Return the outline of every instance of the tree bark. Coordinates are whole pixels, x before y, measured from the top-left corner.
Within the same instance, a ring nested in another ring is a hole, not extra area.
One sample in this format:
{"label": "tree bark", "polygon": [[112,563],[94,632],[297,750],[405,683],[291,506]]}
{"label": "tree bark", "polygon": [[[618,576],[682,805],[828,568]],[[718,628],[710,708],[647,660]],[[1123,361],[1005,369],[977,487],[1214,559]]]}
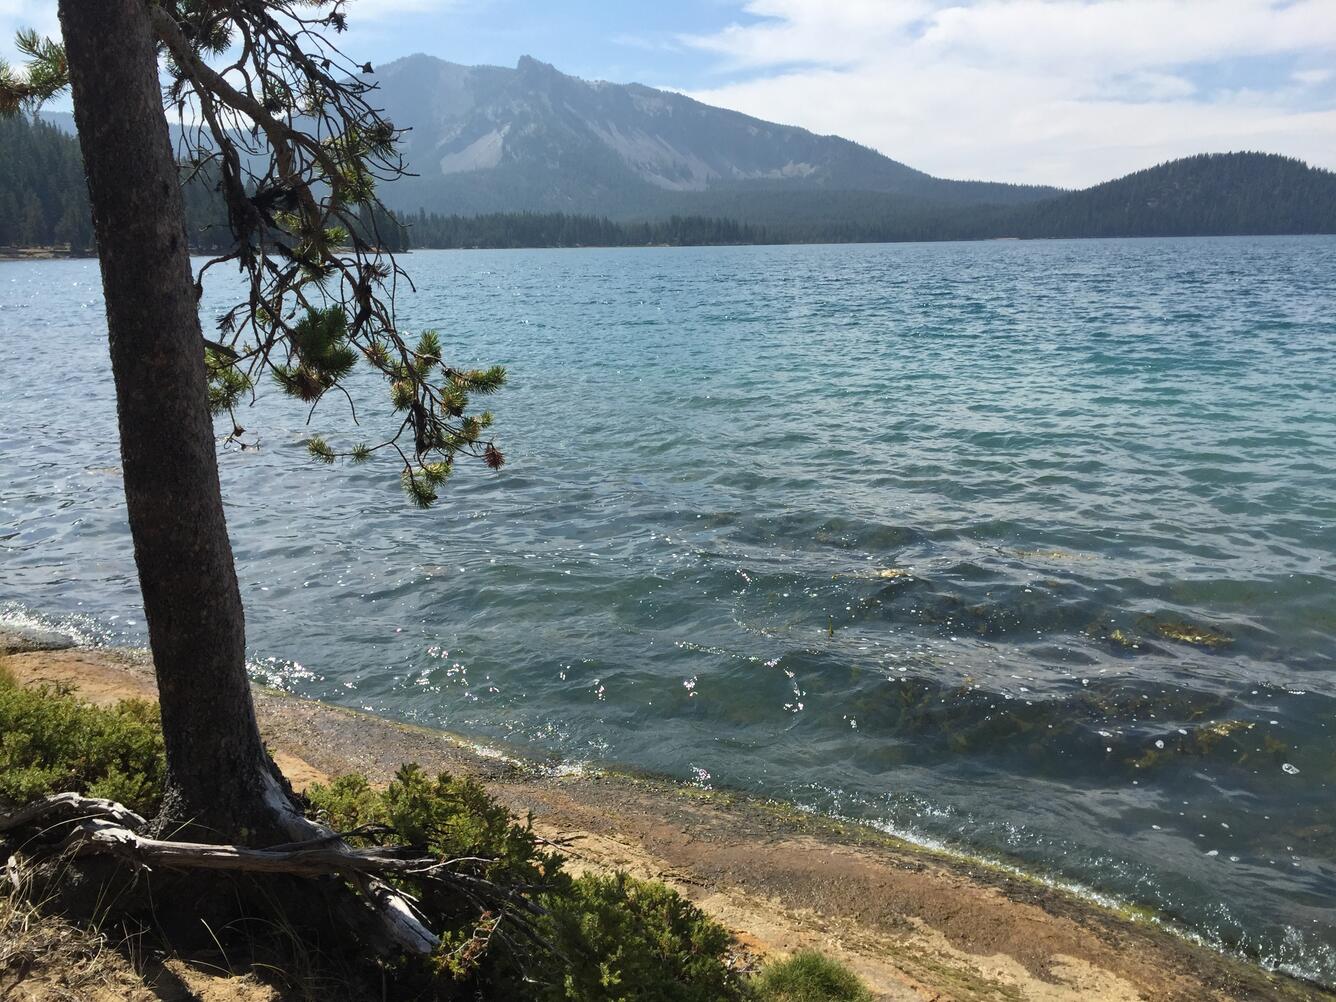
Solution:
{"label": "tree bark", "polygon": [[259,736],[245,665],[244,616],[222,504],[201,330],[194,293],[180,184],[163,106],[148,0],[60,0],[59,7],[100,262],[116,391],[125,495],[159,692],[168,768],[168,792],[162,819],[195,824],[211,840],[258,840],[276,834],[275,810],[290,809]]}

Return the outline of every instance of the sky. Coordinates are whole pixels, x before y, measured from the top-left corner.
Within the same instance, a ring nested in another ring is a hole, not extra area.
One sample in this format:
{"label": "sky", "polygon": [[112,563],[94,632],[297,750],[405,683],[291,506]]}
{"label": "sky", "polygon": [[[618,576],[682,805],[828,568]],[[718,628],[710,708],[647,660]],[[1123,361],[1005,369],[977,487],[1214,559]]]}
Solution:
{"label": "sky", "polygon": [[[349,0],[348,54],[379,64],[418,51],[458,62],[512,65],[525,53],[585,78],[650,84],[770,120],[851,138],[917,168],[942,176],[1081,187],[1193,152],[1251,149],[1288,154],[1336,170],[1336,0]],[[0,57],[13,57],[10,39],[19,25],[55,31],[54,0],[0,0]]]}

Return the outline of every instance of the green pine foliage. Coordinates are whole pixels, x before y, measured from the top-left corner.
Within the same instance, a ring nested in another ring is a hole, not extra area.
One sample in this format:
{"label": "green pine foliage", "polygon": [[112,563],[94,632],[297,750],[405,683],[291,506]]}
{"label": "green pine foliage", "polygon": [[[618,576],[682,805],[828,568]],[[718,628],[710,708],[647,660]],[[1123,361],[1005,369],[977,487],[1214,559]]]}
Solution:
{"label": "green pine foliage", "polygon": [[[413,765],[403,766],[387,789],[376,789],[362,776],[343,776],[308,790],[308,812],[355,844],[403,846],[432,855],[459,878],[459,889],[451,893],[407,876],[398,881],[443,941],[428,965],[406,962],[398,977],[436,999],[535,998],[547,1002],[741,1002],[744,985],[728,964],[729,934],[670,888],[622,876],[570,878],[563,870],[563,859],[536,836],[529,821],[519,822],[475,780],[427,773]],[[70,790],[115,800],[149,817],[158,810],[165,778],[165,760],[156,706],[131,700],[109,709],[96,708],[61,690],[22,687],[0,670],[0,807],[20,806],[49,794]],[[527,918],[527,934],[516,922]]]}
{"label": "green pine foliage", "polygon": [[767,964],[751,985],[753,1002],[871,1002],[872,995],[853,972],[831,959],[815,951],[805,950],[797,953],[788,959]]}
{"label": "green pine foliage", "polygon": [[336,458],[336,453],[322,436],[311,436],[305,443],[308,453],[313,461],[327,465],[333,464]]}
{"label": "green pine foliage", "polygon": [[[350,843],[407,845],[438,858],[466,888],[499,887],[501,896],[513,898],[520,916],[545,890],[561,890],[570,884],[561,870],[561,857],[544,849],[528,823],[520,824],[474,780],[441,775],[431,778],[414,764],[402,767],[387,790],[376,790],[361,776],[342,776],[325,786],[315,785],[307,795],[316,817],[335,830],[349,833]],[[529,939],[505,940],[510,949],[490,949],[499,925],[511,919],[504,906],[479,909],[478,897],[461,891],[448,895],[435,885],[415,882],[410,876],[398,882],[414,899],[442,940],[427,971],[405,971],[405,977],[426,975],[438,983],[438,998],[473,998],[481,988],[496,989],[521,977],[523,972],[544,962]]]}
{"label": "green pine foliage", "polygon": [[109,709],[90,706],[66,692],[50,688],[22,688],[4,671],[0,669],[0,803],[22,805],[54,792],[74,791],[118,801],[139,813],[152,816],[159,806],[165,775],[165,759],[156,706],[142,701],[124,701]]}
{"label": "green pine foliage", "polygon": [[290,334],[291,357],[288,363],[275,365],[272,370],[275,379],[285,392],[307,402],[318,400],[323,394],[351,372],[358,358],[357,352],[347,343],[347,315],[341,307],[334,306],[324,309],[310,309],[305,316],[292,327]]}
{"label": "green pine foliage", "polygon": [[417,765],[404,765],[386,789],[377,791],[364,777],[353,775],[338,777],[327,786],[315,785],[306,795],[317,817],[337,830],[348,831],[371,828],[392,832],[394,842],[423,849],[440,859],[469,860],[473,876],[514,887],[540,887],[560,872],[561,858],[543,849],[529,824],[519,824],[502,805],[498,804],[476,780],[441,774],[432,778]]}
{"label": "green pine foliage", "polygon": [[[465,370],[454,369],[443,362],[443,344],[437,331],[423,331],[414,345],[404,345],[396,358],[382,340],[355,346],[349,336],[347,312],[340,306],[309,308],[301,319],[288,327],[288,361],[270,363],[271,377],[286,394],[313,405],[350,375],[360,358],[387,379],[389,400],[394,410],[405,413],[414,426],[415,463],[405,463],[400,481],[411,502],[419,508],[430,508],[453,473],[456,454],[462,451],[479,457],[490,469],[499,470],[505,459],[492,443],[482,443],[483,433],[494,423],[490,411],[468,414],[473,395],[487,396],[503,388],[507,375],[504,366]],[[210,401],[215,413],[229,412],[254,385],[241,356],[232,357],[212,348],[206,349],[210,386]],[[327,465],[342,457],[356,464],[364,463],[392,441],[374,447],[361,441],[342,451],[318,434],[308,438],[304,444],[312,460]],[[423,402],[424,390],[438,415],[430,417]]]}
{"label": "green pine foliage", "polygon": [[69,86],[68,67],[63,45],[41,35],[30,27],[16,32],[15,48],[27,58],[25,66],[17,71],[5,61],[0,58],[0,116],[11,116],[23,113],[34,115],[44,102],[61,93]]}
{"label": "green pine foliage", "polygon": [[[729,933],[669,887],[623,875],[568,877],[560,855],[545,850],[528,823],[520,824],[475,781],[442,775],[431,779],[416,766],[404,766],[386,791],[375,790],[363,777],[346,776],[307,792],[318,817],[336,830],[367,833],[350,838],[424,848],[469,881],[505,888],[515,903],[515,912],[492,908],[481,913],[465,895],[446,896],[407,877],[400,883],[443,935],[432,964],[434,998],[524,998],[556,1002],[742,1002],[745,984],[728,962]],[[536,913],[529,936],[516,931],[515,919]]]}
{"label": "green pine foliage", "polygon": [[206,347],[206,369],[207,373],[210,410],[215,415],[233,410],[253,387],[251,378],[232,364],[232,360],[214,349]]}

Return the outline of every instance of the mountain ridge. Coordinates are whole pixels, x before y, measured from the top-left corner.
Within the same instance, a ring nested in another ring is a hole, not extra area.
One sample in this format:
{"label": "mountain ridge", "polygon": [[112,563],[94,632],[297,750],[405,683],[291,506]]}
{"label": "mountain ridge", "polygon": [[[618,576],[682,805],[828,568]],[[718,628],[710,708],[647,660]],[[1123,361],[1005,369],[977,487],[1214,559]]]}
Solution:
{"label": "mountain ridge", "polygon": [[460,212],[535,211],[596,212],[622,218],[690,211],[695,196],[723,191],[772,190],[777,198],[794,191],[853,190],[902,195],[951,204],[1011,204],[1048,197],[1059,192],[1052,188],[936,178],[853,141],[706,105],[688,96],[643,85],[581,80],[527,55],[514,68],[460,65],[419,53],[382,65],[376,72],[376,101],[394,123],[411,128],[404,141],[405,157],[418,177],[399,181],[385,193],[388,204],[397,209]]}
{"label": "mountain ridge", "polygon": [[[1085,189],[1070,190],[935,178],[851,141],[767,122],[643,85],[582,81],[528,56],[512,68],[455,64],[417,53],[380,67],[377,93],[390,119],[405,128],[404,153],[419,173],[382,186],[381,197],[410,224],[408,238],[417,246],[577,246],[591,243],[832,242],[972,239],[1336,233],[1336,174],[1281,155],[1249,152],[1202,154],[1156,165]],[[9,123],[0,160],[0,244],[86,242],[90,234],[71,115],[43,115],[52,130]],[[222,218],[215,196],[197,182],[186,191],[195,246],[226,238],[224,231],[203,229]]]}

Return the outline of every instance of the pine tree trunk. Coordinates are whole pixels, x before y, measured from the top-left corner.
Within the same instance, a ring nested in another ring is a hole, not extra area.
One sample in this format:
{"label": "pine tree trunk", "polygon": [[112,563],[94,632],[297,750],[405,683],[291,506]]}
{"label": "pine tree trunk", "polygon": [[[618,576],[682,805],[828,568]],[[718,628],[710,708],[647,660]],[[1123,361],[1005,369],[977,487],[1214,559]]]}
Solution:
{"label": "pine tree trunk", "polygon": [[273,818],[287,806],[259,736],[244,661],[244,618],[221,497],[212,419],[208,407],[204,351],[187,245],[182,196],[164,112],[148,0],[60,0],[59,7],[100,261],[117,400],[125,495],[158,685],[168,765],[168,794],[162,821],[197,823],[212,839],[258,839],[282,830]]}

